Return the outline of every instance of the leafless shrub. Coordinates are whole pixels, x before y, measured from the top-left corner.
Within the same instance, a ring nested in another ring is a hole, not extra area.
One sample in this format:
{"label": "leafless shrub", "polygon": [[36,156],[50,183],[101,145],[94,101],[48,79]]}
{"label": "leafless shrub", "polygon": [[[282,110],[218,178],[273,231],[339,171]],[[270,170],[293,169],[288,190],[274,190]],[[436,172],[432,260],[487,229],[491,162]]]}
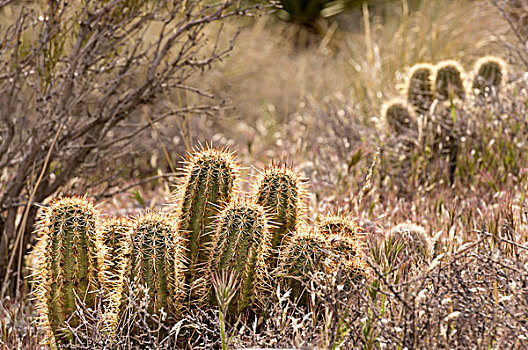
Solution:
{"label": "leafless shrub", "polygon": [[[204,88],[188,84],[190,79],[226,56],[233,48],[235,37],[225,39],[220,22],[232,17],[248,14],[248,7],[235,0],[218,1],[205,4],[200,1],[155,1],[114,0],[82,2],[50,1],[41,7],[22,7],[11,24],[0,27],[2,38],[0,46],[0,122],[0,170],[0,275],[3,296],[11,277],[20,280],[22,259],[27,249],[38,203],[61,190],[96,187],[108,191],[123,184],[119,173],[130,158],[131,144],[159,122],[171,118],[179,121],[197,114],[214,115],[220,106]],[[171,103],[171,94],[195,95],[200,98]],[[11,288],[18,288],[18,283],[12,283]],[[102,172],[100,164],[106,165]]]}

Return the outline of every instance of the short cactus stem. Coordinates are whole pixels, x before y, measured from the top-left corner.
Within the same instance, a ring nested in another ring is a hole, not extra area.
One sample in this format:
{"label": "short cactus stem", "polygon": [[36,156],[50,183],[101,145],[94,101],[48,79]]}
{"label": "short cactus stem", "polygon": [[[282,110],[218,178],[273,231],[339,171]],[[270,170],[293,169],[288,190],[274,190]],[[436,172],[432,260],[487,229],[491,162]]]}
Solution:
{"label": "short cactus stem", "polygon": [[369,269],[365,257],[365,246],[358,238],[342,234],[323,234],[316,228],[301,225],[288,243],[280,253],[278,267],[273,271],[273,276],[284,289],[290,289],[292,298],[299,305],[307,307],[310,302],[305,288],[315,274],[331,275],[339,270],[347,283],[354,283],[368,276]]}
{"label": "short cactus stem", "polygon": [[483,95],[491,90],[492,88],[497,89],[501,86],[507,72],[506,67],[506,63],[500,58],[492,56],[486,56],[481,58],[475,63],[472,89],[477,91],[479,95]]}
{"label": "short cactus stem", "polygon": [[125,217],[120,218],[113,218],[102,220],[99,226],[100,233],[107,250],[107,277],[103,287],[104,292],[109,296],[109,306],[105,313],[105,317],[109,328],[107,332],[112,335],[115,332],[119,318],[123,308],[123,298],[126,291],[126,285],[130,272],[130,258],[132,243],[132,221]]}
{"label": "short cactus stem", "polygon": [[398,135],[403,133],[409,130],[413,130],[417,129],[417,123],[416,118],[413,111],[405,101],[401,99],[393,99],[382,106],[381,114],[385,124],[389,127],[390,131],[395,133]]}
{"label": "short cactus stem", "polygon": [[284,291],[290,289],[290,296],[297,305],[308,306],[309,299],[306,290],[306,284],[309,280],[311,274],[324,271],[324,266],[327,256],[326,243],[326,237],[318,232],[316,228],[300,225],[289,241],[280,252],[278,260],[278,265],[273,274],[274,277]]}
{"label": "short cactus stem", "polygon": [[423,63],[421,64],[417,64],[411,67],[406,85],[406,89],[407,101],[409,105],[414,107],[419,113],[425,113],[429,108],[434,100],[433,85],[432,76],[433,78],[434,67],[429,64]]}
{"label": "short cactus stem", "polygon": [[343,215],[337,214],[328,214],[320,217],[319,218],[316,225],[318,230],[322,235],[327,236],[339,234],[354,238],[361,238],[365,235],[366,231],[363,227],[359,225],[357,220],[353,219]]}
{"label": "short cactus stem", "polygon": [[238,163],[234,160],[234,155],[226,150],[207,148],[196,152],[189,157],[183,170],[184,178],[176,192],[175,199],[177,206],[175,212],[179,233],[184,237],[186,244],[186,270],[185,274],[186,284],[189,289],[188,297],[191,301],[199,297],[195,293],[195,283],[203,278],[208,258],[208,251],[207,247],[211,240],[212,226],[214,219],[231,199],[238,185],[239,174]]}
{"label": "short cactus stem", "polygon": [[464,71],[462,67],[458,62],[451,60],[447,60],[438,63],[435,68],[434,85],[437,99],[442,101],[456,98],[465,99],[465,90],[463,80]]}
{"label": "short cactus stem", "polygon": [[[240,312],[251,306],[258,305],[264,293],[268,271],[267,260],[271,252],[271,234],[268,227],[266,214],[263,207],[246,198],[236,198],[220,214],[215,225],[214,237],[210,250],[208,268],[209,276],[214,275],[217,271],[228,270],[236,275],[239,284],[239,288],[230,305],[229,310]],[[204,300],[210,300],[214,302],[215,298],[211,294],[211,277],[207,277],[202,282]]]}
{"label": "short cactus stem", "polygon": [[149,314],[160,314],[162,309],[169,315],[169,320],[175,321],[182,308],[182,300],[184,296],[184,248],[182,239],[178,233],[170,217],[162,213],[148,212],[134,219],[132,236],[131,265],[131,283],[146,286],[149,294],[149,303],[148,310]]}
{"label": "short cactus stem", "polygon": [[278,165],[272,162],[269,166],[264,169],[258,176],[254,184],[253,192],[256,199],[256,203],[264,207],[268,215],[270,222],[270,229],[272,237],[272,265],[275,265],[279,247],[284,243],[302,220],[305,207],[305,188],[300,176],[291,169],[284,165]]}
{"label": "short cactus stem", "polygon": [[100,289],[105,281],[106,259],[106,252],[102,237],[97,229],[99,213],[94,207],[93,203],[83,197],[73,196],[71,197],[62,197],[54,201],[40,213],[38,222],[40,238],[35,250],[38,258],[36,275],[36,297],[38,301],[37,306],[40,321],[49,336],[53,335],[58,343],[66,344],[73,340],[71,333],[67,330],[67,326],[74,328],[80,325],[81,319],[76,313],[84,307],[95,311],[101,293]]}

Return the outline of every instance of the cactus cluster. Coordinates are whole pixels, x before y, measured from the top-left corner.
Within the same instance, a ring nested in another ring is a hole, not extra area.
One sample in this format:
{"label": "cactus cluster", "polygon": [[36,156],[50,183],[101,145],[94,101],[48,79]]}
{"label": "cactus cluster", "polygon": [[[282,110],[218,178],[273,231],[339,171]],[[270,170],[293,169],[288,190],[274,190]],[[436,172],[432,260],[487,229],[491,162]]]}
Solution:
{"label": "cactus cluster", "polygon": [[238,187],[239,169],[233,154],[227,151],[208,148],[199,150],[190,156],[185,167],[183,180],[175,192],[176,208],[171,214],[152,212],[143,213],[134,218],[103,218],[91,202],[82,197],[64,197],[56,200],[43,210],[39,219],[38,264],[36,275],[36,292],[40,319],[51,337],[60,345],[75,341],[68,330],[79,325],[78,311],[85,309],[102,311],[101,322],[90,325],[99,328],[112,339],[124,309],[124,301],[136,296],[138,290],[147,302],[147,314],[157,315],[168,325],[174,325],[188,309],[198,306],[218,306],[212,279],[220,273],[231,273],[238,285],[227,310],[233,317],[248,309],[258,312],[278,284],[292,289],[292,297],[306,301],[303,289],[311,272],[332,273],[336,268],[355,278],[350,283],[368,275],[360,236],[365,232],[356,222],[341,215],[330,215],[320,218],[317,227],[309,228],[305,223],[305,185],[300,176],[287,166],[273,162],[256,177],[250,194],[241,193]]}
{"label": "cactus cluster", "polygon": [[[412,109],[420,115],[428,112],[436,98],[439,102],[456,99],[464,100],[469,93],[478,96],[484,96],[491,88],[498,89],[502,85],[507,73],[507,65],[502,59],[494,56],[485,56],[476,61],[472,74],[472,81],[468,84],[464,82],[466,74],[463,68],[457,61],[451,60],[441,61],[434,66],[427,63],[421,63],[410,67],[404,90],[406,105],[401,97],[383,104],[381,114],[393,132],[400,133],[406,129],[416,127],[416,116],[411,113]],[[466,89],[466,84],[471,88]]]}

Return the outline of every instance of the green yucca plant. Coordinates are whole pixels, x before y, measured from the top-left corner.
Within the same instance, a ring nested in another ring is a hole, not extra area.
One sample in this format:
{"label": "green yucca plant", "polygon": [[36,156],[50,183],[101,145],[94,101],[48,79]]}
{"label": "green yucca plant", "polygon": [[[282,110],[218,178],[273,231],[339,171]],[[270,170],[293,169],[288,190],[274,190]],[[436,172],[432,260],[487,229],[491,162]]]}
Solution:
{"label": "green yucca plant", "polygon": [[36,246],[37,260],[36,283],[35,287],[39,320],[49,337],[53,335],[59,344],[66,344],[73,340],[73,335],[66,329],[67,325],[73,328],[79,326],[81,321],[79,315],[75,312],[85,308],[95,310],[102,293],[101,288],[106,281],[107,259],[105,246],[100,232],[96,229],[99,218],[99,213],[94,207],[93,203],[83,197],[74,196],[58,198],[40,212],[38,223],[39,240]]}
{"label": "green yucca plant", "polygon": [[502,59],[492,56],[486,56],[481,58],[475,63],[473,80],[472,84],[472,88],[479,91],[479,95],[483,95],[488,90],[492,88],[498,89],[502,83],[503,80],[506,75],[506,64]]}
{"label": "green yucca plant", "polygon": [[432,80],[434,69],[432,65],[425,63],[417,64],[411,67],[406,84],[406,91],[407,101],[409,105],[414,106],[419,113],[423,113],[427,111],[434,99],[433,86],[433,80]]}
{"label": "green yucca plant", "polygon": [[363,227],[359,226],[357,220],[352,220],[348,217],[343,215],[335,214],[328,214],[322,216],[318,218],[316,225],[318,232],[325,236],[340,234],[351,237],[356,238],[365,234],[365,230]]}
{"label": "green yucca plant", "polygon": [[406,131],[416,129],[416,119],[414,114],[411,108],[407,104],[404,100],[400,99],[393,99],[382,106],[381,114],[385,124],[389,127],[390,131],[396,133],[397,135],[402,134]]}
{"label": "green yucca plant", "polygon": [[175,321],[175,317],[181,312],[183,306],[182,301],[184,294],[184,243],[170,217],[161,213],[149,212],[133,219],[133,228],[131,244],[130,278],[133,284],[146,286],[149,294],[149,303],[148,310],[149,314],[160,314],[162,309],[168,314],[171,321]]}
{"label": "green yucca plant", "polygon": [[279,17],[287,21],[300,24],[317,30],[318,26],[317,22],[322,19],[334,16],[347,10],[356,7],[361,6],[364,1],[360,0],[279,0],[280,4]]}
{"label": "green yucca plant", "polygon": [[266,214],[263,207],[246,198],[236,198],[224,209],[216,220],[213,241],[209,251],[209,258],[208,267],[209,275],[202,280],[202,291],[204,299],[214,302],[214,298],[211,294],[211,276],[223,270],[228,270],[238,278],[239,288],[231,303],[229,309],[237,313],[261,301],[261,297],[265,291],[268,272],[267,260],[271,252],[271,234],[268,227]]}
{"label": "green yucca plant", "polygon": [[254,184],[253,193],[256,199],[256,203],[264,207],[268,214],[271,226],[270,230],[272,237],[271,243],[273,260],[272,265],[275,265],[278,249],[296,228],[297,225],[303,220],[302,216],[305,208],[305,189],[299,175],[289,168],[284,165],[278,165],[272,162],[270,166],[266,167],[258,176]]}
{"label": "green yucca plant", "polygon": [[447,60],[438,63],[435,67],[434,85],[437,99],[442,101],[456,98],[465,99],[465,90],[463,80],[464,71],[461,65],[457,62],[453,60]]}
{"label": "green yucca plant", "polygon": [[195,282],[204,277],[205,269],[208,258],[208,245],[211,240],[212,226],[214,219],[223,208],[231,199],[237,187],[239,176],[239,170],[233,154],[226,151],[210,148],[206,148],[192,154],[187,161],[184,170],[185,177],[176,192],[175,199],[177,206],[175,214],[180,235],[185,238],[186,250],[186,270],[185,275],[186,285],[189,289],[188,296],[190,300],[194,300],[198,297],[195,292]]}

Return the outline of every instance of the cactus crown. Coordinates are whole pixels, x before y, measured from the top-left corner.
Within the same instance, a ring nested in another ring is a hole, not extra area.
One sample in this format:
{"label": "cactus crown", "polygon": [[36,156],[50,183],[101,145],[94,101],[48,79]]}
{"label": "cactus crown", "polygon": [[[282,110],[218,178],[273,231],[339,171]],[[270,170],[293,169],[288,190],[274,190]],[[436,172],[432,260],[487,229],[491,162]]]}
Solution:
{"label": "cactus crown", "polygon": [[273,162],[258,175],[254,185],[253,192],[256,198],[256,203],[263,206],[269,215],[269,219],[274,227],[270,228],[272,235],[272,249],[277,249],[283,242],[290,232],[294,231],[297,225],[302,219],[302,215],[305,210],[305,187],[299,174],[295,173],[292,169],[282,164],[277,164]]}
{"label": "cactus crown", "polygon": [[49,336],[54,335],[56,340],[61,343],[67,343],[70,339],[69,332],[65,330],[67,320],[70,326],[75,327],[80,323],[80,318],[73,315],[77,309],[78,298],[85,303],[87,308],[95,309],[99,289],[105,281],[106,275],[106,251],[101,235],[96,229],[99,213],[94,207],[92,202],[87,201],[84,197],[73,196],[60,198],[54,201],[40,213],[38,223],[39,241],[36,246],[37,260],[36,287],[37,309],[39,313],[39,320]]}
{"label": "cactus crown", "polygon": [[317,224],[317,228],[320,233],[327,236],[338,234],[354,238],[355,239],[366,232],[364,228],[358,225],[357,220],[351,220],[350,218],[343,215],[328,214],[323,216],[318,219]]}
{"label": "cactus crown", "polygon": [[[217,219],[213,240],[210,250],[208,268],[210,274],[217,270],[229,270],[235,272],[240,283],[240,287],[236,294],[232,307],[240,311],[244,309],[260,299],[262,288],[264,288],[268,270],[266,262],[271,250],[271,235],[268,228],[266,212],[263,207],[246,198],[236,198],[225,208]],[[210,297],[210,284],[208,280],[204,280],[204,297]]]}
{"label": "cactus crown", "polygon": [[392,132],[395,132],[396,134],[400,134],[407,130],[411,129],[415,129],[415,125],[416,123],[414,114],[405,101],[400,99],[395,99],[385,103],[382,107],[382,112],[381,112],[383,119]]}
{"label": "cactus crown", "polygon": [[239,175],[238,164],[234,159],[234,155],[226,150],[220,150],[212,148],[204,148],[190,155],[183,170],[184,176],[182,183],[176,191],[175,200],[177,204],[176,213],[178,230],[186,240],[186,251],[187,261],[186,282],[190,290],[190,298],[195,300],[194,283],[202,277],[207,259],[207,246],[211,240],[212,225],[214,218],[231,199],[238,186]]}
{"label": "cactus crown", "polygon": [[131,268],[131,274],[136,283],[147,286],[149,295],[149,313],[159,313],[162,308],[171,315],[177,315],[181,308],[181,300],[184,288],[184,261],[182,239],[177,233],[175,226],[169,216],[154,212],[147,212],[134,220],[132,239]]}
{"label": "cactus crown", "polygon": [[474,89],[478,89],[482,93],[487,88],[491,88],[493,87],[498,88],[502,83],[503,79],[506,75],[506,63],[500,58],[493,56],[486,56],[479,59],[475,64],[474,71],[474,75],[472,87]]}
{"label": "cactus crown", "polygon": [[439,100],[446,100],[457,97],[457,98],[465,99],[465,92],[463,80],[463,73],[464,71],[461,65],[457,62],[453,60],[446,60],[438,63],[435,68],[434,84],[436,91],[436,98]]}
{"label": "cactus crown", "polygon": [[433,81],[432,79],[434,68],[431,64],[424,63],[420,64],[417,64],[411,67],[406,84],[406,92],[408,104],[415,107],[418,111],[423,112],[428,110],[434,98],[433,89]]}

